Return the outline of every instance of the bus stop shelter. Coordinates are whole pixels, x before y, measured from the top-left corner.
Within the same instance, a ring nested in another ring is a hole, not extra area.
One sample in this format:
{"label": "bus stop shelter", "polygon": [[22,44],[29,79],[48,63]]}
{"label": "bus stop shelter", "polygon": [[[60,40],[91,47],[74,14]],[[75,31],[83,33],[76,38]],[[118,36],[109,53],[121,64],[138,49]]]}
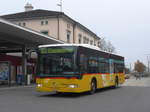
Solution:
{"label": "bus stop shelter", "polygon": [[21,52],[22,54],[22,73],[25,77],[27,74],[27,56],[29,51],[33,50],[38,47],[36,46],[47,44],[63,44],[64,42],[58,40],[51,37],[47,35],[45,35],[27,28],[19,26],[8,21],[0,18],[0,54],[3,53],[12,53]]}

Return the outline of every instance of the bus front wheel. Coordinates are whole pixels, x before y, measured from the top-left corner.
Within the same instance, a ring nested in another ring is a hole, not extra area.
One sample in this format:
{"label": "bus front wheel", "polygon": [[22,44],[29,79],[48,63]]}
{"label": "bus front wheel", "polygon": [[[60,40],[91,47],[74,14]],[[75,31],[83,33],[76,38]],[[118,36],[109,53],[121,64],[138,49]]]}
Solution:
{"label": "bus front wheel", "polygon": [[117,76],[115,79],[115,87],[116,89],[119,85],[119,81]]}
{"label": "bus front wheel", "polygon": [[96,87],[97,89],[96,84],[96,80],[93,79],[91,82],[91,87],[90,94],[94,94],[96,91]]}

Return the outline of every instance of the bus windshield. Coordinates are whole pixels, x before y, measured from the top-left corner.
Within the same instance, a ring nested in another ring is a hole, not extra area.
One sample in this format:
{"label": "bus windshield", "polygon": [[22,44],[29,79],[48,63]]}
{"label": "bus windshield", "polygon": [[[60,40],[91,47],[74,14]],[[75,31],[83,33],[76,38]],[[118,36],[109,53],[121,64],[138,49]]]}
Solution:
{"label": "bus windshield", "polygon": [[69,76],[74,74],[74,47],[69,47],[71,46],[67,47],[62,46],[60,47],[61,46],[57,47],[41,48],[39,49],[38,70],[38,76],[44,77],[45,76],[60,77],[61,76]]}

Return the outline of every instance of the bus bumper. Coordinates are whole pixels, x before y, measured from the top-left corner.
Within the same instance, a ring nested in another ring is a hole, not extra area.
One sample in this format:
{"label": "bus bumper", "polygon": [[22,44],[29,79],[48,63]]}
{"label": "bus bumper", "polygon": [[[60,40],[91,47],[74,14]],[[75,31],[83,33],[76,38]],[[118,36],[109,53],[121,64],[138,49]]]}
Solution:
{"label": "bus bumper", "polygon": [[47,87],[43,86],[40,84],[41,85],[37,84],[37,88],[36,86],[37,91],[42,92],[65,92],[76,93],[85,92],[80,88],[76,86],[78,85],[66,85],[69,87]]}
{"label": "bus bumper", "polygon": [[37,79],[36,82],[37,83],[36,90],[40,92],[54,92],[52,91],[59,92],[65,92],[78,93],[88,91],[88,90],[85,85],[83,85],[82,81],[81,81],[77,79]]}

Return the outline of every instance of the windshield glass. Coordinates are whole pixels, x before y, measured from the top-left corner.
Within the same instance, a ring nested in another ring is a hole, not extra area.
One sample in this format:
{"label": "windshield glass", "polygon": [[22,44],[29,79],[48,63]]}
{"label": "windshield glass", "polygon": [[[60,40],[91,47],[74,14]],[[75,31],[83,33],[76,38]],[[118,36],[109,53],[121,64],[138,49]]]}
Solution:
{"label": "windshield glass", "polygon": [[42,48],[38,51],[40,52],[39,55],[39,61],[38,63],[39,67],[38,65],[39,69],[38,67],[39,70],[38,75],[41,76],[61,76],[65,75],[66,76],[73,75],[74,73],[74,47],[52,47],[48,48]]}

